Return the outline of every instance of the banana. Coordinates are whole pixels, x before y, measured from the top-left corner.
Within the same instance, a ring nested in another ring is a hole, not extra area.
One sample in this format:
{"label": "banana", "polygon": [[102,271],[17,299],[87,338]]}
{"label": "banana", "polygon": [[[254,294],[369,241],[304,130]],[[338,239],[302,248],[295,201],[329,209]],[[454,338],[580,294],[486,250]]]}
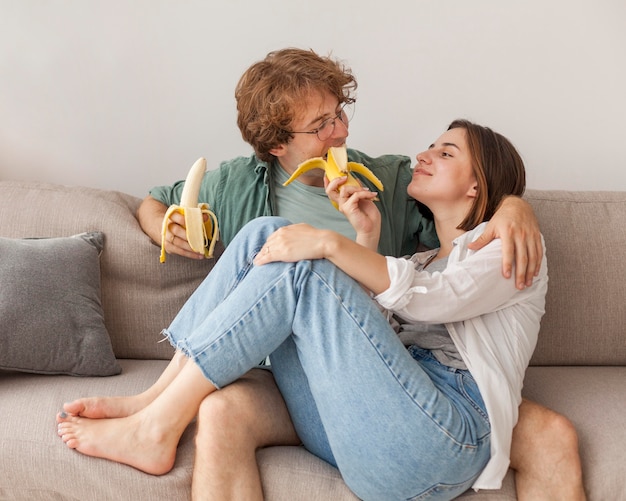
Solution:
{"label": "banana", "polygon": [[[327,161],[320,157],[312,158],[300,164],[297,169],[283,185],[286,186],[302,174],[312,169],[319,168],[325,170],[326,175],[330,181],[338,177],[345,176],[348,178],[345,185],[362,186],[359,182],[350,172],[360,173],[374,184],[382,192],[384,188],[380,180],[374,175],[372,171],[362,164],[354,162],[348,162],[347,151],[345,146],[342,147],[330,147],[327,156]],[[338,204],[332,202],[336,209]]]}
{"label": "banana", "polygon": [[[171,205],[163,218],[160,262],[164,263],[166,259],[165,244],[165,239],[170,217],[174,212],[178,212],[185,217],[186,236],[190,246],[195,252],[202,253],[208,258],[213,257],[214,246],[219,239],[219,232],[217,218],[207,203],[197,203],[201,184],[207,165],[206,159],[200,157],[192,166],[186,178],[181,196],[180,205]],[[206,222],[203,217],[204,213],[209,216]]]}

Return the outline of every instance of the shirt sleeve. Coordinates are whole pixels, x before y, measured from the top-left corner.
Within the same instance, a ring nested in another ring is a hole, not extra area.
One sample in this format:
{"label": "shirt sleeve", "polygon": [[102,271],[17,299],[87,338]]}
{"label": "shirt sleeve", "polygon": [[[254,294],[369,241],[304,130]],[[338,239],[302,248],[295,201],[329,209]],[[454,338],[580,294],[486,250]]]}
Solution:
{"label": "shirt sleeve", "polygon": [[[406,320],[436,323],[457,322],[495,311],[515,303],[517,291],[514,280],[504,278],[501,273],[501,263],[502,257],[501,242],[498,238],[477,252],[466,250],[464,259],[449,263],[444,271],[432,273],[416,270],[414,261],[403,258],[386,257],[388,271],[391,283],[388,289],[375,297],[380,304]],[[458,248],[452,252],[459,252]]]}
{"label": "shirt sleeve", "polygon": [[[180,203],[182,192],[186,180],[180,180],[171,185],[154,187],[148,192],[152,197],[167,206]],[[219,169],[207,171],[204,175],[199,195],[199,203],[207,203],[213,208],[215,201],[215,191],[217,188],[219,180]]]}

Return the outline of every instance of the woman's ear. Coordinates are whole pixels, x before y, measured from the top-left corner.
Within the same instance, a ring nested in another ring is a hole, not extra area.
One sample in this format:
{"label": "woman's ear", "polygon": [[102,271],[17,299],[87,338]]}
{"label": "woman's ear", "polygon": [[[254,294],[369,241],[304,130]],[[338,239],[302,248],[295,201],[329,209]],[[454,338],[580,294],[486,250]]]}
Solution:
{"label": "woman's ear", "polygon": [[468,197],[472,198],[476,198],[478,194],[478,185],[476,181],[470,188],[467,193]]}

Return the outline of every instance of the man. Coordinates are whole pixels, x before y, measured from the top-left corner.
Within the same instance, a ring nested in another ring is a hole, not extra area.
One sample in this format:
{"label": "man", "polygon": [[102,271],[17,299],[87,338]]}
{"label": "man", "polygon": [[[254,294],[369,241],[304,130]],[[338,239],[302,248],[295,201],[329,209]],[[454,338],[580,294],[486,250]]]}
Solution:
{"label": "man", "polygon": [[[357,84],[352,74],[337,62],[309,51],[287,49],[271,53],[244,73],[237,87],[238,124],[244,139],[254,148],[255,154],[248,158],[236,158],[205,174],[199,200],[209,203],[219,221],[222,240],[226,246],[245,222],[262,215],[280,215],[294,222],[305,222],[318,227],[327,227],[354,238],[354,233],[346,218],[331,206],[324,190],[324,171],[311,170],[286,187],[281,185],[304,159],[325,156],[329,148],[344,145],[348,136],[349,110]],[[245,377],[205,399],[199,413],[192,492],[194,499],[263,499],[263,494],[255,453],[257,448],[273,445],[297,445],[299,440],[270,371],[254,368]],[[511,464],[517,471],[516,483],[519,499],[585,499],[575,430],[565,418],[535,403],[523,401],[513,437]],[[413,253],[419,244],[429,247],[438,246],[432,225],[405,192],[411,177],[410,158],[391,154],[375,159],[355,150],[349,150],[350,160],[365,164],[382,180],[385,190],[379,193],[383,226],[379,249],[381,253],[395,256]],[[539,231],[532,210],[524,201],[513,197],[504,201],[483,237],[473,245],[476,251],[494,237],[503,239],[503,275],[512,276],[514,255],[516,285],[521,288],[530,283],[540,261]],[[167,206],[179,201],[183,182],[153,189],[137,211],[142,229],[156,242],[161,242],[161,225]],[[171,217],[166,236],[166,252],[199,259],[204,257],[193,252],[186,241],[183,218],[177,213]]]}

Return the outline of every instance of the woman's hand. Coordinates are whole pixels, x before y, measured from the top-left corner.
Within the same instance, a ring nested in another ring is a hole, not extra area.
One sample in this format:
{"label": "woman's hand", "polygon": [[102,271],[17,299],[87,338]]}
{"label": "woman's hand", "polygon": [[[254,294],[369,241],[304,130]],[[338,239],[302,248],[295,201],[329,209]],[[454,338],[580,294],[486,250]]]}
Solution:
{"label": "woman's hand", "polygon": [[336,234],[331,231],[318,229],[303,223],[298,224],[293,224],[280,228],[269,237],[253,261],[255,265],[261,265],[276,261],[289,262],[294,262],[302,260],[321,259],[325,257],[326,247]]}
{"label": "woman's hand", "polygon": [[380,212],[374,203],[377,194],[364,187],[349,186],[345,185],[347,177],[341,177],[330,181],[325,177],[324,179],[326,192],[329,198],[337,204],[338,210],[344,214],[352,226],[355,228],[357,235],[356,241],[360,244],[373,250],[377,249],[378,243],[380,236],[381,219]]}
{"label": "woman's hand", "polygon": [[302,260],[327,259],[362,285],[366,290],[379,293],[387,289],[390,284],[390,280],[387,269],[386,258],[374,251],[365,248],[348,238],[330,230],[321,230],[306,224],[302,223],[285,226],[280,228],[270,235],[254,260],[254,264],[258,266],[278,261],[287,262],[294,262]]}

